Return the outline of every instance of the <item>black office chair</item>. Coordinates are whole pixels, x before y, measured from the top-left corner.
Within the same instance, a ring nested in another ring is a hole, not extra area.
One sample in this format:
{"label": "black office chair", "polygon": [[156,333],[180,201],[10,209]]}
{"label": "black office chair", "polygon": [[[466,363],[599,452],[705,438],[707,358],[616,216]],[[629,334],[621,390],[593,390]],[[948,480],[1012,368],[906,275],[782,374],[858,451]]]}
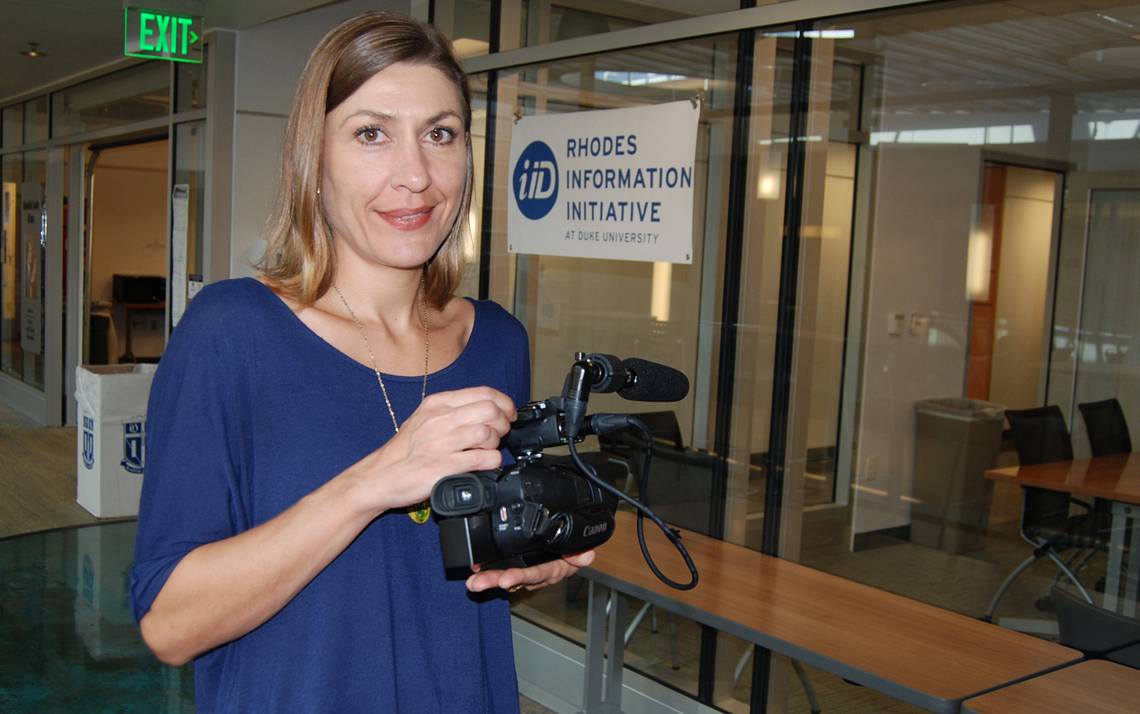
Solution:
{"label": "black office chair", "polygon": [[[633,483],[638,475],[644,472],[645,444],[643,436],[637,429],[624,429],[598,436],[601,451],[608,455],[613,463],[623,465],[627,473],[627,492],[633,493]],[[653,438],[655,447],[668,446],[678,451],[685,450],[679,424],[674,411],[666,411],[648,412],[632,414],[649,428]]]}
{"label": "black office chair", "polygon": [[[1075,502],[1065,493],[1024,486],[1020,534],[1033,548],[1033,552],[1010,573],[994,595],[982,619],[990,622],[1001,598],[1016,578],[1042,557],[1048,557],[1091,604],[1092,599],[1068,563],[1061,559],[1059,552],[1070,549],[1107,549],[1107,541],[1099,537],[1097,524],[1108,522],[1100,513],[1093,513],[1090,506],[1076,501],[1091,512],[1070,517],[1070,505]],[[1071,460],[1073,456],[1071,440],[1063,415],[1056,404],[1044,407],[1021,410],[1006,410],[1005,415],[1010,425],[1020,464],[1025,466],[1056,461]],[[1048,599],[1037,603],[1048,607]]]}
{"label": "black office chair", "polygon": [[1106,659],[1127,666],[1140,670],[1140,644],[1134,644],[1134,645],[1113,651],[1107,654]]}
{"label": "black office chair", "polygon": [[1084,403],[1078,405],[1086,426],[1091,452],[1094,457],[1114,454],[1131,453],[1133,449],[1127,423],[1119,401],[1115,397],[1106,400]]}
{"label": "black office chair", "polygon": [[1065,588],[1056,585],[1051,593],[1057,617],[1060,644],[1079,650],[1089,659],[1109,659],[1134,668],[1140,668],[1140,621],[1086,602]]}

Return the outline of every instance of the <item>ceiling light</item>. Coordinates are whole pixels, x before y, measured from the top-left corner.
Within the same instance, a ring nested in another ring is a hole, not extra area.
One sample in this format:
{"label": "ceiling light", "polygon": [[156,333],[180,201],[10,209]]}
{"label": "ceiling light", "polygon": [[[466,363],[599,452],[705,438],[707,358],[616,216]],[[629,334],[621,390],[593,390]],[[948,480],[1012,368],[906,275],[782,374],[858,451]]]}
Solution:
{"label": "ceiling light", "polygon": [[20,54],[29,58],[38,58],[46,56],[48,53],[38,50],[39,43],[35,42],[28,42],[28,49],[21,51]]}
{"label": "ceiling light", "polygon": [[826,30],[812,30],[800,31],[796,30],[788,31],[764,32],[762,36],[781,38],[787,37],[794,38],[799,37],[815,39],[851,39],[855,37],[855,29],[828,29]]}

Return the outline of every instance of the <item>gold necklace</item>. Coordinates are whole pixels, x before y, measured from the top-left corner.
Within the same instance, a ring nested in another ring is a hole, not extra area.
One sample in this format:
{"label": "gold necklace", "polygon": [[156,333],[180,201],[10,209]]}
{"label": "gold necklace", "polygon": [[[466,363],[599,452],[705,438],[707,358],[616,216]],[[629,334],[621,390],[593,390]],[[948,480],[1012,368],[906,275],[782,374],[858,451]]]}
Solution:
{"label": "gold necklace", "polygon": [[[394,432],[399,433],[399,425],[383,379],[362,323],[353,310],[338,287],[334,283],[333,287],[357,328],[367,351],[386,406],[394,427]],[[425,340],[425,350],[423,379],[421,389],[421,404],[426,395],[426,385],[428,373],[430,350],[430,342],[425,295],[426,289],[426,278],[421,274],[420,296],[421,310],[421,321],[424,328]],[[423,524],[427,522],[431,514],[429,502],[426,500],[408,510],[409,517],[417,524]]]}

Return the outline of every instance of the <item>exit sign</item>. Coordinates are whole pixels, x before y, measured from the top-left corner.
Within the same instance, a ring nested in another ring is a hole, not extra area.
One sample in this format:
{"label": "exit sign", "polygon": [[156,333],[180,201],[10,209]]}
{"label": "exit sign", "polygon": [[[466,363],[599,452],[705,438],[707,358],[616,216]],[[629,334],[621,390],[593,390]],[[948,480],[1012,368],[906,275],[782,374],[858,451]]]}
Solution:
{"label": "exit sign", "polygon": [[124,55],[138,57],[192,63],[202,63],[202,48],[203,18],[175,12],[126,6],[124,18]]}

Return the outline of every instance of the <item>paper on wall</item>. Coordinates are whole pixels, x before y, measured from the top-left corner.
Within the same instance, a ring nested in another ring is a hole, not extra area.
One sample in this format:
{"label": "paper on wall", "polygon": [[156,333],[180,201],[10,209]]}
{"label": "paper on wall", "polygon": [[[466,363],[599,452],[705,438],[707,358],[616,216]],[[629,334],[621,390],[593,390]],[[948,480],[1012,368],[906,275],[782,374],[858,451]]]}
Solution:
{"label": "paper on wall", "polygon": [[189,199],[189,184],[177,184],[173,186],[172,199],[172,277],[171,300],[171,321],[172,327],[178,323],[185,309],[187,290],[187,242]]}

